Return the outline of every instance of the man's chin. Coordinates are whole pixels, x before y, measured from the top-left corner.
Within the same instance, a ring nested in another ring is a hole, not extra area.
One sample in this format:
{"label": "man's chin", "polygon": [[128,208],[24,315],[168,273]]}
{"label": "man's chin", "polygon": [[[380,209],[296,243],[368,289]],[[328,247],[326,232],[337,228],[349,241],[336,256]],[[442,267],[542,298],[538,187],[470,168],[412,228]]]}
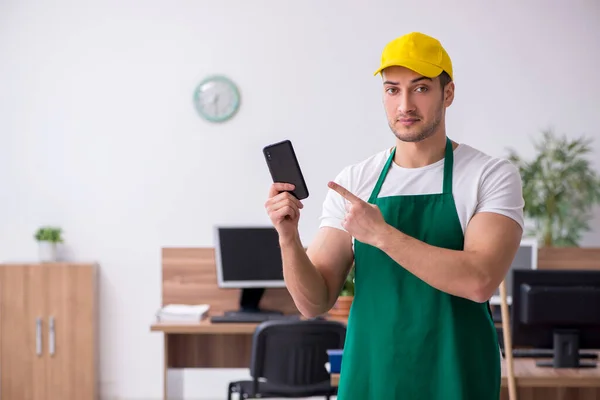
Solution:
{"label": "man's chin", "polygon": [[413,143],[415,142],[419,142],[427,138],[420,132],[408,132],[400,130],[394,130],[395,137],[404,142],[409,142]]}

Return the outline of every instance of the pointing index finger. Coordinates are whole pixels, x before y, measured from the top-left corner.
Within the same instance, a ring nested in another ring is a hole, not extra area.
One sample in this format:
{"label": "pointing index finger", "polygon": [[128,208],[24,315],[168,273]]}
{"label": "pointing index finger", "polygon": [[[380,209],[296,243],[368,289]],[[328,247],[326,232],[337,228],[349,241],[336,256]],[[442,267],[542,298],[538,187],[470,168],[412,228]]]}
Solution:
{"label": "pointing index finger", "polygon": [[363,202],[362,201],[359,197],[358,197],[340,185],[332,181],[331,180],[328,184],[329,188],[330,188],[338,193],[343,197],[350,202],[354,204]]}

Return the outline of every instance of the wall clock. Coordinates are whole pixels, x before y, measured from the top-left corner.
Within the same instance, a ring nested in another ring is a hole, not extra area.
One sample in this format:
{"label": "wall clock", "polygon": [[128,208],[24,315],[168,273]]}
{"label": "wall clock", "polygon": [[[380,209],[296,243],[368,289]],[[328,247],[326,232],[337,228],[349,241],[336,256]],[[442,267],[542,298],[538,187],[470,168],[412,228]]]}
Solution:
{"label": "wall clock", "polygon": [[206,78],[199,83],[194,92],[194,104],[197,111],[201,117],[211,122],[223,122],[232,118],[238,110],[240,105],[240,95],[236,84],[227,77],[219,75],[214,75]]}

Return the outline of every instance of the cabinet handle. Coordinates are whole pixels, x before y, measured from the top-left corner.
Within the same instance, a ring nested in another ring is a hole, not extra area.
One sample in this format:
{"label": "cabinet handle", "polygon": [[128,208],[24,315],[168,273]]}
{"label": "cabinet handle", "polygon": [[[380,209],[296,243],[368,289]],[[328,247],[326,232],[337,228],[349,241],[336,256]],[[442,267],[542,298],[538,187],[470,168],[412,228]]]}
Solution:
{"label": "cabinet handle", "polygon": [[54,317],[50,317],[49,320],[49,351],[50,355],[54,355],[55,353],[55,324]]}
{"label": "cabinet handle", "polygon": [[36,320],[36,354],[39,356],[43,355],[42,354],[42,319],[38,317]]}

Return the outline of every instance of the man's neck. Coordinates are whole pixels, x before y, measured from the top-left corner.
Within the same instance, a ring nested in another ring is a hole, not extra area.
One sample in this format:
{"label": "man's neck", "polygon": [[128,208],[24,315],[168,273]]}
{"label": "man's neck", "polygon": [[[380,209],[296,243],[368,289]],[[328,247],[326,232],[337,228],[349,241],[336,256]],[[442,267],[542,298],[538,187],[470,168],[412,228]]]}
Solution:
{"label": "man's neck", "polygon": [[[420,168],[434,163],[444,158],[446,143],[446,136],[444,132],[440,132],[420,142],[404,142],[398,139],[396,141],[396,151],[394,161],[398,166],[405,168]],[[452,142],[454,150],[458,144]]]}

